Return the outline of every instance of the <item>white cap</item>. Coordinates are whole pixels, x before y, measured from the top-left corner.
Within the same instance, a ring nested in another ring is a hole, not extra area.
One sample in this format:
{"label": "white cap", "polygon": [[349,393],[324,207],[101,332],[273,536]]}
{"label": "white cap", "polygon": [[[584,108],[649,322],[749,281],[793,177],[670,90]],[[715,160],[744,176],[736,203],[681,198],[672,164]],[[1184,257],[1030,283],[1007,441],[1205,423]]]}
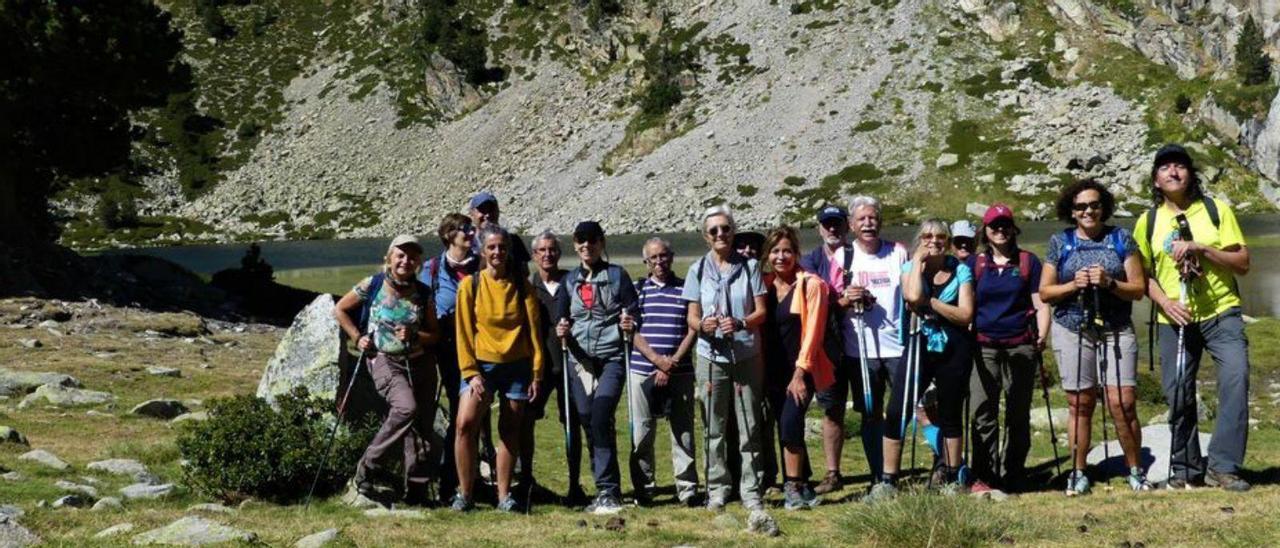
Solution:
{"label": "white cap", "polygon": [[953,223],[950,227],[950,231],[953,238],[958,237],[963,237],[974,238],[976,235],[976,229],[970,221],[966,220],[960,220]]}

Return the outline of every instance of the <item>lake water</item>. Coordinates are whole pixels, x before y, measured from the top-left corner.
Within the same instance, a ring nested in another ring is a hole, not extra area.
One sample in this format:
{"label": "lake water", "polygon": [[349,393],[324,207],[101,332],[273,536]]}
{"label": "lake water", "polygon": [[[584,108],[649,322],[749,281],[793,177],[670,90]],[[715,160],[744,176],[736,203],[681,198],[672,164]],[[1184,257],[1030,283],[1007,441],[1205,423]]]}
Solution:
{"label": "lake water", "polygon": [[[365,239],[262,242],[262,257],[275,268],[277,280],[283,283],[313,290],[340,293],[377,268],[386,250],[388,238]],[[1246,314],[1257,316],[1273,316],[1280,313],[1280,252],[1280,215],[1243,216],[1240,221],[1252,249],[1252,268],[1249,275],[1239,278]],[[217,244],[116,250],[105,253],[127,253],[157,256],[180,264],[199,274],[209,275],[222,269],[236,267],[247,248],[245,244]],[[613,260],[639,270],[640,250],[648,235],[625,234],[608,237],[608,246]],[[677,254],[678,272],[693,258],[705,252],[706,246],[698,233],[660,234],[671,242]],[[1020,243],[1041,252],[1051,233],[1061,229],[1063,225],[1049,222],[1023,223]],[[915,226],[895,226],[884,229],[886,238],[904,241],[914,236]],[[817,237],[814,228],[801,229],[805,250],[817,243]],[[440,253],[440,243],[434,235],[421,237],[430,254]],[[562,261],[562,267],[575,263],[571,248],[565,239],[566,256]],[[1144,301],[1135,309],[1135,316],[1147,317]],[[1117,224],[1132,228],[1133,219],[1118,219]]]}

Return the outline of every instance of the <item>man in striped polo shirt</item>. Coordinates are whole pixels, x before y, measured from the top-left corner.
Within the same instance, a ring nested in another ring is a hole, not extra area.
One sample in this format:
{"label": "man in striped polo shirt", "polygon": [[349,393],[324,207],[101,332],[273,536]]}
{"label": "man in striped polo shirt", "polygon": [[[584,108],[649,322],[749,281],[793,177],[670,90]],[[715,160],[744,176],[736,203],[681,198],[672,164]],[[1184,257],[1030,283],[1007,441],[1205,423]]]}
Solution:
{"label": "man in striped polo shirt", "polygon": [[672,456],[677,500],[688,506],[694,505],[698,478],[695,460],[694,423],[694,378],[690,355],[697,335],[686,323],[687,302],[681,298],[684,281],[675,275],[672,268],[674,255],[668,242],[660,238],[651,238],[645,244],[642,252],[649,274],[635,285],[640,305],[640,317],[635,319],[638,329],[631,354],[631,366],[628,378],[634,426],[633,439],[635,450],[630,459],[630,466],[637,502],[643,505],[650,502],[651,493],[656,485],[654,449],[656,417],[665,415],[670,422],[672,437]]}

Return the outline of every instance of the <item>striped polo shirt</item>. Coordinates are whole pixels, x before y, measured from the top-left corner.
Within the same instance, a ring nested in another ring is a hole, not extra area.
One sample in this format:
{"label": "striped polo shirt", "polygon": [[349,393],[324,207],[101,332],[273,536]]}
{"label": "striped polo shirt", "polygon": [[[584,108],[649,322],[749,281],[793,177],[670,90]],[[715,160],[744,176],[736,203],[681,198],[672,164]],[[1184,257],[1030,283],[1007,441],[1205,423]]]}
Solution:
{"label": "striped polo shirt", "polygon": [[[639,332],[654,351],[661,355],[671,355],[677,350],[688,330],[686,319],[688,301],[682,298],[684,280],[673,275],[667,284],[660,284],[647,277],[639,281],[636,286],[640,309]],[[631,371],[646,375],[652,374],[655,370],[654,365],[637,350],[633,349],[631,356]],[[691,373],[690,356],[686,355],[675,372],[684,374]]]}

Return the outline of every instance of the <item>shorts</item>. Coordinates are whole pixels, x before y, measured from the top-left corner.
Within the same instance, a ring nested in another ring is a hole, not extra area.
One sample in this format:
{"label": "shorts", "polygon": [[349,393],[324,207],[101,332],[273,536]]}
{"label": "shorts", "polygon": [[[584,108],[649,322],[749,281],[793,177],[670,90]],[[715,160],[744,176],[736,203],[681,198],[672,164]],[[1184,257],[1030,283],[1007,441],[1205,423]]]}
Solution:
{"label": "shorts", "polygon": [[[486,363],[482,361],[479,365],[481,370],[480,374],[487,392],[501,394],[505,399],[515,401],[525,401],[529,399],[528,388],[532,381],[532,365],[529,359],[505,363]],[[465,394],[470,388],[469,379],[462,379],[459,394]]]}
{"label": "shorts", "polygon": [[[1105,341],[1105,352],[1099,354],[1096,350],[1100,338],[1094,329],[1086,328],[1083,336],[1053,321],[1051,329],[1052,344],[1064,390],[1077,391],[1089,389],[1098,385],[1098,369],[1104,358],[1106,368],[1103,373],[1109,386],[1136,386],[1137,342],[1133,326],[1107,330]],[[1082,363],[1077,366],[1078,356]],[[1119,371],[1119,383],[1116,377]]]}
{"label": "shorts", "polygon": [[[863,395],[859,359],[855,357],[844,356],[835,369],[835,382],[829,389],[817,392],[816,399],[818,406],[828,414],[842,414],[845,409],[850,393],[854,394],[854,407],[859,413],[866,414]],[[868,362],[868,372],[871,382],[871,393],[873,401],[873,414],[878,415],[883,406],[884,389],[898,367],[900,357],[890,358],[870,358]]]}

